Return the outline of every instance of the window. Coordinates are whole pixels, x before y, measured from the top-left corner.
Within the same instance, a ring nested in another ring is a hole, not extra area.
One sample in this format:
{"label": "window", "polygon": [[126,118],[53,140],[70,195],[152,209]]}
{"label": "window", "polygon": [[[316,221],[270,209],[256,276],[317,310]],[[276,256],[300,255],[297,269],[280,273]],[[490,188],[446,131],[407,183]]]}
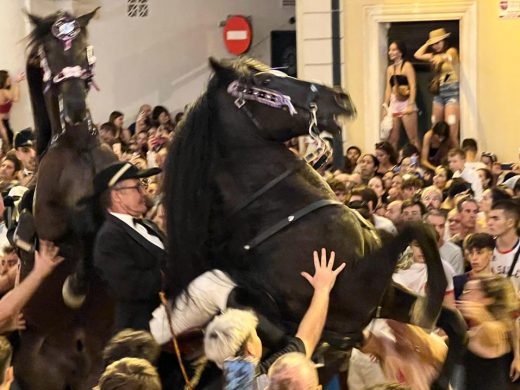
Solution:
{"label": "window", "polygon": [[128,16],[131,17],[147,17],[149,13],[149,7],[148,0],[128,0],[127,11]]}

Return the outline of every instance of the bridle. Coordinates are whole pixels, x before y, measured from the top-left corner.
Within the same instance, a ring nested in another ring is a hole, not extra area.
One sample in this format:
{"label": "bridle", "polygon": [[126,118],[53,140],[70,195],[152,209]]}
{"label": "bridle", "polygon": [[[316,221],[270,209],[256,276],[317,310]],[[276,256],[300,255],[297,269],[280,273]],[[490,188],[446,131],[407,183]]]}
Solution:
{"label": "bridle", "polygon": [[[291,97],[275,90],[255,86],[236,80],[229,84],[227,92],[235,98],[234,104],[241,111],[245,113],[258,129],[262,129],[261,125],[245,104],[249,101],[256,102],[274,108],[287,110],[291,116],[298,114],[297,109],[308,113],[309,117],[308,133],[319,144],[315,152],[305,157],[305,161],[316,168],[316,164],[322,165],[327,159],[327,154],[332,152],[330,146],[320,136],[320,131],[317,124],[318,105],[316,101],[319,96],[319,88],[314,84],[309,84],[309,91],[304,102],[293,101]],[[264,242],[307,215],[319,209],[330,206],[345,207],[341,202],[331,199],[320,199],[309,204],[289,215],[258,234],[242,246],[242,250],[246,253],[251,251]],[[299,163],[286,170],[263,186],[249,197],[237,205],[231,212],[228,218],[232,218],[285,179],[307,164]]]}
{"label": "bridle", "polygon": [[[89,45],[85,49],[88,67],[84,68],[79,65],[73,66],[68,66],[61,69],[57,74],[53,74],[49,66],[43,45],[39,45],[38,52],[40,60],[40,65],[43,70],[43,81],[45,84],[44,93],[46,93],[53,87],[58,86],[65,81],[73,79],[78,79],[83,80],[86,84],[87,93],[92,86],[97,90],[99,90],[94,80],[94,66],[96,62],[96,58],[93,52],[93,46]],[[64,12],[60,12],[58,19],[53,24],[51,28],[52,35],[61,41],[64,46],[64,51],[71,50],[73,40],[81,33],[81,27],[76,19]],[[58,95],[60,122],[60,133],[54,136],[51,142],[52,144],[66,131],[66,123],[72,122],[64,112],[63,96],[61,92]],[[93,123],[89,109],[87,107],[85,118],[82,120],[87,122],[89,132],[93,135],[97,135],[97,130]]]}
{"label": "bridle", "polygon": [[307,113],[309,117],[308,133],[317,146],[315,151],[305,156],[305,160],[316,169],[320,168],[332,154],[332,150],[328,143],[321,138],[317,122],[318,105],[316,101],[319,96],[319,88],[314,84],[310,83],[308,92],[305,102],[294,102],[291,97],[273,89],[263,88],[244,83],[238,80],[235,80],[228,85],[227,91],[230,95],[236,98],[234,102],[235,106],[246,114],[259,130],[262,126],[247,107],[246,102],[251,101],[279,109],[287,109],[290,115],[293,116],[298,114],[296,108]]}

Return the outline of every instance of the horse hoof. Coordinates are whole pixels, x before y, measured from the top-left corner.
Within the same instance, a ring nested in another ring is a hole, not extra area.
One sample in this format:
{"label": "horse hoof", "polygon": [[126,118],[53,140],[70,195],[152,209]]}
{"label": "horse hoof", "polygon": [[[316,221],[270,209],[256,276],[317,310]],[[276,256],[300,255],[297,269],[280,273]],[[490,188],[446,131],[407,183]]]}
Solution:
{"label": "horse hoof", "polygon": [[75,294],[72,287],[71,282],[72,281],[70,274],[66,279],[63,285],[62,290],[62,294],[64,302],[69,308],[74,309],[79,309],[83,304],[86,298],[86,294]]}

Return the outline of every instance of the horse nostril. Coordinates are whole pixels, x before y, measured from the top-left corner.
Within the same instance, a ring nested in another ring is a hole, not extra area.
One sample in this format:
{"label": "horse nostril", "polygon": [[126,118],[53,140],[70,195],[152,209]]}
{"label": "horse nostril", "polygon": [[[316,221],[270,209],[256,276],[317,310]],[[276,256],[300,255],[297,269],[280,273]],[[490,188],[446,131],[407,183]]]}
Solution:
{"label": "horse nostril", "polygon": [[76,342],[76,348],[78,352],[82,352],[84,349],[84,345],[82,341],[83,340],[78,339]]}

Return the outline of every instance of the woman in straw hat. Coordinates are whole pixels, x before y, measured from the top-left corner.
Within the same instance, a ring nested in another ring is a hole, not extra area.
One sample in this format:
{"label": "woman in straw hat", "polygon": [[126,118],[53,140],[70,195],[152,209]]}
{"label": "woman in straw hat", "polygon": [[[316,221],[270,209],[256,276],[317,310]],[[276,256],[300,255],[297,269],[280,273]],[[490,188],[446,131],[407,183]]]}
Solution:
{"label": "woman in straw hat", "polygon": [[457,49],[449,46],[447,40],[451,33],[447,33],[445,29],[441,28],[430,32],[428,41],[415,52],[415,59],[431,62],[438,77],[440,86],[438,94],[434,96],[432,115],[432,125],[443,120],[450,126],[450,140],[453,147],[459,145],[459,120],[460,116],[459,105],[459,57]]}
{"label": "woman in straw hat", "polygon": [[402,122],[410,144],[414,145],[420,150],[421,145],[418,138],[417,107],[415,103],[416,91],[416,75],[412,64],[404,59],[406,52],[406,48],[403,42],[395,41],[389,45],[388,54],[391,64],[388,66],[386,74],[386,85],[383,108],[383,117],[387,114],[387,110],[391,111],[393,118],[393,125],[388,140],[397,151],[398,147],[399,137]]}

